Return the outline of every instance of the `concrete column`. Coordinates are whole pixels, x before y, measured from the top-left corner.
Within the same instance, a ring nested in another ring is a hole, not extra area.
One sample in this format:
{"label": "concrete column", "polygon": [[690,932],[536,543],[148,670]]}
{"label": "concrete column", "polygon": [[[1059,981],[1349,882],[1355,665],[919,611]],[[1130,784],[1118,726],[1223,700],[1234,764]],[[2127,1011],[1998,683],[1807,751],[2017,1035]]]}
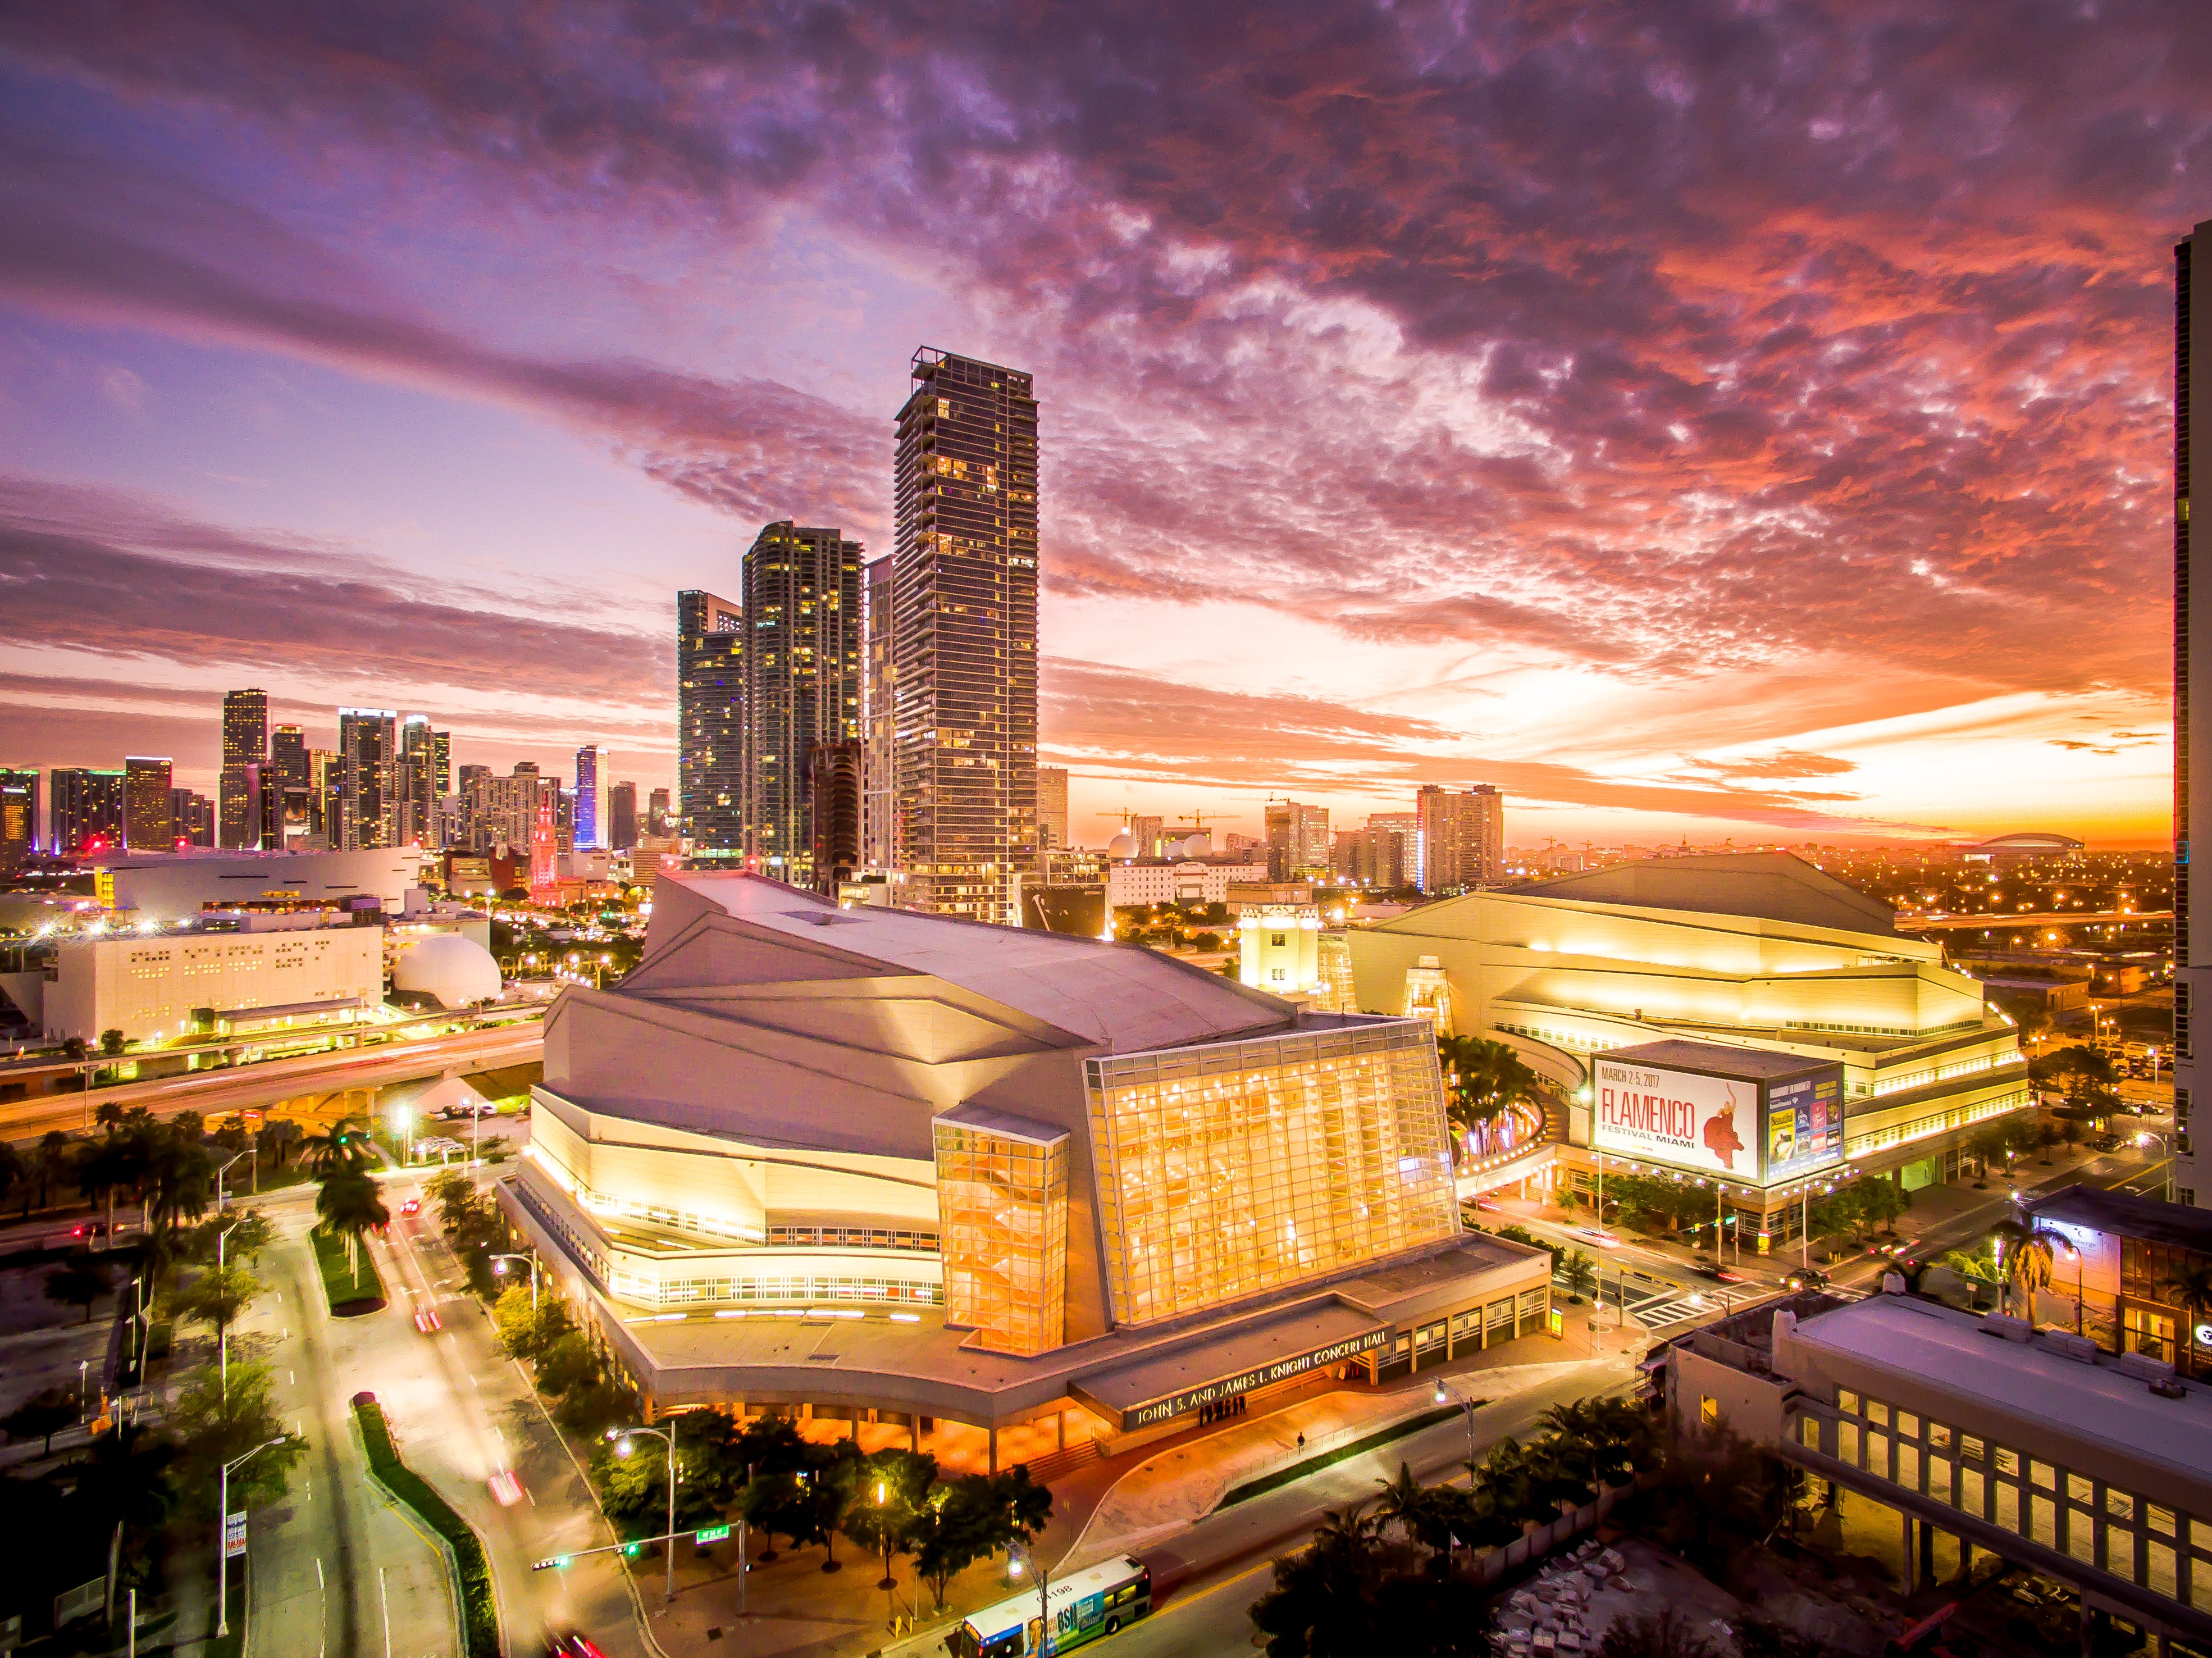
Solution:
{"label": "concrete column", "polygon": [[997,1470],[998,1433],[994,1424],[988,1430],[988,1468],[989,1473],[995,1473]]}
{"label": "concrete column", "polygon": [[1920,1583],[1932,1583],[1936,1578],[1935,1553],[1936,1528],[1924,1521],[1917,1524],[1919,1566],[1918,1580]]}
{"label": "concrete column", "polygon": [[1903,1575],[1906,1591],[1909,1594],[1918,1586],[1916,1574],[1915,1537],[1915,1521],[1910,1512],[1901,1515],[1903,1556]]}
{"label": "concrete column", "polygon": [[909,1423],[910,1449],[917,1453],[921,1450],[921,1443],[919,1426],[919,1416],[909,1413]]}
{"label": "concrete column", "polygon": [[1057,1436],[1057,1449],[1065,1450],[1066,1444],[1066,1414],[1065,1406],[1054,1412]]}

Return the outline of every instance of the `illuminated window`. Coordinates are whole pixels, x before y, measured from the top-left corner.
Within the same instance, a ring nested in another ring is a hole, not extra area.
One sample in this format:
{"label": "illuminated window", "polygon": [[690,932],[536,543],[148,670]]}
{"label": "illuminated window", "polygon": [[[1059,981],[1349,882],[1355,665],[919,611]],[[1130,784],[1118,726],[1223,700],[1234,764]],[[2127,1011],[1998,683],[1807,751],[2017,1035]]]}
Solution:
{"label": "illuminated window", "polygon": [[948,1324],[974,1327],[980,1345],[993,1351],[1033,1355],[1060,1345],[1065,1339],[1067,1135],[1047,1125],[972,1106],[964,1106],[934,1120],[933,1131]]}

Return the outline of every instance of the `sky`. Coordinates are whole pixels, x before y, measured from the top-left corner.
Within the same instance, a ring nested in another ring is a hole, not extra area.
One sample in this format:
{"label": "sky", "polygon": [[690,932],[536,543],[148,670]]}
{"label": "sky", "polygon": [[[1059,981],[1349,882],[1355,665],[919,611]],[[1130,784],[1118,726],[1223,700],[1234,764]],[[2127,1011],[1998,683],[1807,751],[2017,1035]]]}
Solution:
{"label": "sky", "polygon": [[429,713],[463,762],[569,768],[591,741],[643,790],[674,780],[674,593],[735,591],[738,559],[760,525],[788,516],[890,549],[892,420],[924,344],[1030,370],[1041,399],[1042,762],[1071,768],[1076,840],[1103,841],[1121,810],[1205,815],[1254,835],[1270,794],[1326,803],[1344,828],[1430,784],[1500,786],[1514,843],[1856,841],[2055,829],[2109,846],[2162,843],[2171,806],[2172,244],[2212,210],[2212,33],[2182,3],[1837,3],[836,6],[92,0],[0,6],[0,765],[118,764],[125,753],[173,755],[179,780],[212,793],[222,690],[250,683],[325,744],[342,704]]}

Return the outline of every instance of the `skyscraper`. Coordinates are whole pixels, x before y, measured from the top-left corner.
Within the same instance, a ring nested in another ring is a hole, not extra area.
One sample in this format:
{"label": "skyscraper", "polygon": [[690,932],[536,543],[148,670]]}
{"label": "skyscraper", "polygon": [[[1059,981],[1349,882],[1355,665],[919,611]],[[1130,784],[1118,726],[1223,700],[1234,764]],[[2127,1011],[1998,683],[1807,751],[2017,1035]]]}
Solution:
{"label": "skyscraper", "polygon": [[247,689],[227,692],[222,703],[222,766],[217,793],[220,810],[219,844],[227,848],[253,850],[260,845],[260,825],[252,809],[246,768],[266,759],[268,743],[268,697],[264,689]]}
{"label": "skyscraper", "polygon": [[679,746],[677,811],[682,832],[692,839],[694,856],[702,859],[738,859],[744,851],[744,641],[740,613],[729,602],[702,590],[678,593],[678,698]]}
{"label": "skyscraper", "polygon": [[635,848],[639,840],[636,784],[633,781],[621,781],[612,785],[608,793],[608,846],[610,850],[626,851]]}
{"label": "skyscraper", "polygon": [[428,715],[410,714],[401,720],[398,727],[397,807],[394,831],[394,843],[404,846],[433,845],[436,817],[437,787],[434,734]]}
{"label": "skyscraper", "polygon": [[470,851],[482,853],[490,849],[489,793],[494,776],[489,766],[480,764],[464,764],[458,770],[459,833],[456,844]]}
{"label": "skyscraper", "polygon": [[[2194,1206],[2212,1199],[2212,1184],[2199,1180],[2190,1117],[2199,1061],[2194,1053],[2191,1017],[2212,977],[2212,950],[2197,950],[2191,926],[2192,911],[2201,908],[2212,916],[2212,873],[2207,873],[2202,891],[2189,845],[2192,819],[2212,821],[2212,801],[2203,794],[2212,780],[2212,705],[2200,708],[2191,668],[2196,659],[2212,664],[2212,584],[2208,584],[2205,605],[2197,606],[2191,584],[2193,534],[2190,502],[2190,443],[2193,386],[2212,386],[2212,373],[2195,374],[2191,325],[2193,305],[2192,250],[2198,240],[2206,243],[2207,316],[2212,319],[2212,221],[2207,221],[2176,247],[2176,302],[2174,509],[2174,922],[2173,1023],[2174,1102],[2173,1187],[2177,1200]],[[2207,629],[2203,647],[2196,646],[2198,624]]]}
{"label": "skyscraper", "polygon": [[338,825],[331,838],[333,849],[349,851],[384,847],[397,845],[399,815],[398,714],[389,710],[342,708],[338,710]]}
{"label": "skyscraper", "polygon": [[671,791],[665,787],[656,787],[650,791],[646,831],[654,837],[665,836],[669,831],[669,820],[671,814]]}
{"label": "skyscraper", "polygon": [[745,853],[761,872],[803,887],[813,885],[812,748],[859,741],[860,732],[862,613],[860,545],[833,528],[802,527],[785,520],[763,526],[742,561],[741,594],[746,645],[744,708]]}
{"label": "skyscraper", "polygon": [[271,729],[269,770],[264,780],[264,789],[273,788],[277,798],[275,813],[281,825],[276,846],[287,846],[314,831],[309,780],[309,760],[302,728],[295,725],[280,725]]}
{"label": "skyscraper", "polygon": [[912,391],[897,419],[894,595],[897,860],[908,872],[909,901],[918,908],[1018,926],[1018,882],[1036,859],[1036,653],[1038,576],[1037,406],[1030,374],[924,347],[911,359]]}
{"label": "skyscraper", "polygon": [[171,830],[178,847],[188,846],[213,848],[216,844],[217,813],[216,804],[189,788],[173,786],[171,791]]}
{"label": "skyscraper", "polygon": [[161,852],[173,850],[176,835],[172,809],[172,762],[168,757],[126,756],[125,772],[125,830],[127,845],[133,850]]}
{"label": "skyscraper", "polygon": [[607,750],[594,744],[580,748],[575,757],[576,786],[574,824],[574,846],[578,848],[602,848],[606,847],[602,767]]}
{"label": "skyscraper", "polygon": [[1416,796],[1420,831],[1420,884],[1424,891],[1433,893],[1469,889],[1503,878],[1504,852],[1503,797],[1494,786],[1478,783],[1464,793],[1455,793],[1437,786],[1424,786]]}
{"label": "skyscraper", "polygon": [[808,817],[813,838],[807,865],[814,890],[825,896],[835,896],[839,883],[853,879],[860,871],[862,749],[858,738],[842,741],[814,743],[808,750]]}
{"label": "skyscraper", "polygon": [[125,845],[125,772],[118,768],[58,768],[51,774],[52,844],[55,852],[70,856],[112,851]]}
{"label": "skyscraper", "polygon": [[889,871],[896,860],[896,727],[894,705],[895,669],[894,587],[895,558],[888,556],[870,562],[865,571],[863,745],[862,861],[868,869]]}
{"label": "skyscraper", "polygon": [[1278,882],[1325,878],[1332,868],[1333,850],[1328,808],[1285,800],[1266,803],[1264,815],[1270,878]]}
{"label": "skyscraper", "polygon": [[1040,850],[1064,849],[1069,846],[1068,774],[1065,768],[1038,768],[1037,772],[1037,805],[1038,843]]}
{"label": "skyscraper", "polygon": [[40,774],[35,768],[0,768],[0,877],[11,876],[21,868],[27,857],[40,848]]}
{"label": "skyscraper", "polygon": [[307,750],[307,761],[311,835],[321,841],[321,850],[337,849],[342,817],[343,771],[337,750],[312,748]]}

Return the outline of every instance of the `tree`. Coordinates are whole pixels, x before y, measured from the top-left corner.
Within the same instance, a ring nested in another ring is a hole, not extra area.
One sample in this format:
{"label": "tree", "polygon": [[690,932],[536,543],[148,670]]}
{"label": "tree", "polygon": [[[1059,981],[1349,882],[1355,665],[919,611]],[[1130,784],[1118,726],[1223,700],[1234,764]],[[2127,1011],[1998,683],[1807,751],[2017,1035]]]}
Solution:
{"label": "tree", "polygon": [[1911,1206],[1909,1196],[1895,1181],[1875,1175],[1861,1179],[1855,1186],[1859,1212],[1866,1224],[1894,1233],[1894,1221]]}
{"label": "tree", "polygon": [[260,1287],[258,1279],[242,1266],[228,1263],[220,1268],[210,1266],[197,1272],[189,1284],[173,1293],[170,1306],[176,1315],[208,1325],[221,1339],[228,1325],[236,1321],[258,1296]]}
{"label": "tree", "polygon": [[[38,1205],[41,1209],[49,1206],[53,1184],[75,1172],[76,1145],[65,1132],[54,1128],[41,1136],[33,1156],[35,1172],[39,1185]],[[108,1219],[112,1220],[112,1209]]]}
{"label": "tree", "polygon": [[1595,1287],[1595,1268],[1592,1258],[1581,1249],[1572,1249],[1559,1264],[1559,1274],[1571,1291],[1577,1296],[1592,1294]]}
{"label": "tree", "polygon": [[102,1031],[99,1039],[101,1054],[111,1057],[125,1054],[127,1046],[125,1034],[120,1028],[111,1028]]}
{"label": "tree", "polygon": [[274,1242],[274,1226],[257,1207],[211,1215],[193,1227],[184,1237],[179,1252],[180,1259],[195,1263],[213,1262],[220,1254],[226,1260],[254,1260]]}
{"label": "tree", "polygon": [[258,1149],[270,1157],[275,1167],[280,1170],[284,1167],[287,1150],[301,1144],[306,1135],[298,1121],[287,1118],[274,1118],[266,1121],[256,1137],[256,1144]]}
{"label": "tree", "polygon": [[85,1309],[85,1322],[90,1323],[92,1304],[112,1287],[106,1274],[93,1267],[88,1261],[77,1257],[47,1276],[43,1292],[47,1299],[63,1304],[80,1306]]}
{"label": "tree", "polygon": [[82,1060],[88,1057],[88,1046],[85,1037],[72,1035],[64,1039],[63,1049],[65,1057],[72,1060]]}
{"label": "tree", "polygon": [[1437,1046],[1448,1090],[1448,1115],[1463,1132],[1486,1127],[1516,1105],[1534,1105],[1540,1078],[1510,1044],[1474,1036],[1440,1036]]}
{"label": "tree", "polygon": [[254,1362],[230,1365],[227,1389],[216,1366],[204,1366],[188,1381],[168,1418],[177,1448],[178,1487],[185,1505],[194,1511],[211,1514],[217,1504],[219,1469],[258,1447],[282,1439],[233,1472],[229,1481],[234,1510],[252,1501],[269,1502],[283,1496],[289,1486],[289,1471],[307,1451],[306,1440],[286,1433],[271,1400],[272,1382],[269,1367]]}
{"label": "tree", "polygon": [[565,1303],[558,1296],[547,1295],[535,1298],[528,1286],[514,1285],[502,1292],[494,1309],[494,1320],[501,1349],[508,1357],[534,1362],[575,1328]]}
{"label": "tree", "polygon": [[0,1139],[0,1199],[20,1183],[23,1190],[25,1218],[29,1214],[33,1171],[32,1163],[18,1152],[12,1143]]}
{"label": "tree", "polygon": [[51,1387],[40,1391],[5,1416],[0,1418],[0,1431],[4,1431],[11,1441],[39,1436],[44,1440],[43,1455],[50,1455],[52,1433],[81,1419],[81,1406],[74,1392],[61,1387]]}
{"label": "tree", "polygon": [[[2051,1277],[2051,1248],[2047,1237],[2023,1220],[2008,1218],[1992,1226],[1990,1234],[2001,1273],[1999,1290],[2003,1307],[2008,1311],[2011,1286],[2017,1282],[2032,1286],[2039,1274],[2040,1284],[2048,1284]],[[2032,1315],[2033,1301],[2028,1303]]]}
{"label": "tree", "polygon": [[364,1169],[373,1156],[367,1133],[353,1118],[342,1118],[321,1133],[304,1137],[302,1148],[312,1173],[321,1179],[346,1169]]}
{"label": "tree", "polygon": [[365,1232],[389,1224],[390,1215],[375,1182],[363,1169],[356,1167],[338,1169],[323,1179],[316,1200],[317,1224],[315,1230],[325,1237],[343,1237],[347,1242],[349,1274],[358,1288],[360,1243]]}
{"label": "tree", "polygon": [[939,1472],[935,1457],[925,1453],[889,1448],[864,1459],[850,1480],[850,1494],[838,1528],[854,1544],[889,1558],[894,1554],[911,1552],[921,1540],[921,1517]]}

